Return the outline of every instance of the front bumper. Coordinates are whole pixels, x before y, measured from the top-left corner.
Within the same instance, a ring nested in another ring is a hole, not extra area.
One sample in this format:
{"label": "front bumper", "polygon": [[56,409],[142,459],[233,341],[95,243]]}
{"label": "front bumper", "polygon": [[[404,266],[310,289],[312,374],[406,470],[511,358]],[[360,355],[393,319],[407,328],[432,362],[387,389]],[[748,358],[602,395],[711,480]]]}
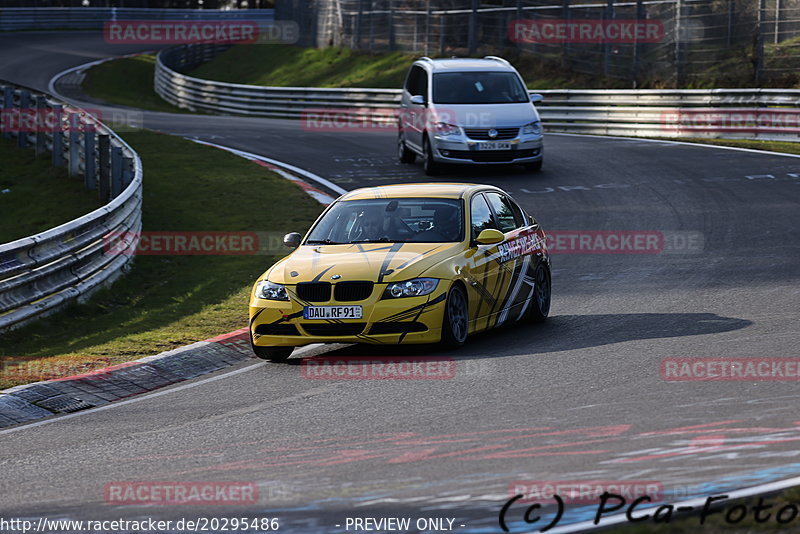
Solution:
{"label": "front bumper", "polygon": [[346,302],[317,302],[309,303],[315,306],[348,305],[362,305],[363,315],[361,319],[327,320],[307,320],[303,318],[304,304],[291,297],[289,301],[277,301],[252,298],[249,308],[250,322],[250,333],[253,344],[257,346],[298,346],[313,343],[350,343],[395,344],[434,343],[440,341],[447,287],[443,279],[433,293],[425,296],[388,299],[381,299],[387,284],[376,284],[370,297],[364,301]]}
{"label": "front bumper", "polygon": [[514,139],[499,141],[510,143],[512,149],[496,150],[477,150],[476,148],[481,141],[473,140],[463,136],[457,137],[446,137],[434,136],[432,141],[433,159],[437,162],[459,164],[520,164],[531,163],[541,160],[543,156],[543,140],[541,136],[534,136],[518,137]]}

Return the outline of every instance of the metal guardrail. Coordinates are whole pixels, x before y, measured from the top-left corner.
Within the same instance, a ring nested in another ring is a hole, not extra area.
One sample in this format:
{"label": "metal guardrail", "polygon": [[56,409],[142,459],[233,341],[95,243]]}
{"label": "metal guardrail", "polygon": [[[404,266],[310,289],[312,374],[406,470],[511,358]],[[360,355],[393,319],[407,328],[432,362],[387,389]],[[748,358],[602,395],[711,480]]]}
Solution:
{"label": "metal guardrail", "polygon": [[176,21],[240,20],[261,21],[272,21],[274,17],[274,9],[264,9],[218,10],[186,9],[165,9],[98,7],[39,7],[35,8],[0,8],[0,31],[63,29],[103,29],[105,22],[121,20]]}
{"label": "metal guardrail", "polygon": [[14,140],[19,148],[33,147],[38,154],[50,153],[53,165],[67,165],[70,176],[82,176],[86,187],[97,191],[105,205],[83,216],[41,233],[0,245],[0,331],[16,328],[74,302],[81,301],[94,291],[115,280],[126,268],[133,258],[141,228],[142,167],[139,155],[113,131],[83,110],[54,100],[50,96],[0,81],[0,136]]}
{"label": "metal guardrail", "polygon": [[[544,95],[544,101],[536,105],[547,131],[592,134],[675,137],[740,138],[791,141],[800,141],[800,90],[780,89],[710,89],[676,90],[643,89],[639,90],[551,90],[531,91]],[[211,59],[225,47],[210,45],[181,45],[160,51],[157,58],[154,85],[156,92],[166,101],[181,108],[218,113],[267,117],[300,118],[316,111],[332,110],[355,121],[391,122],[400,97],[399,89],[341,89],[251,86],[196,78],[179,72]]]}

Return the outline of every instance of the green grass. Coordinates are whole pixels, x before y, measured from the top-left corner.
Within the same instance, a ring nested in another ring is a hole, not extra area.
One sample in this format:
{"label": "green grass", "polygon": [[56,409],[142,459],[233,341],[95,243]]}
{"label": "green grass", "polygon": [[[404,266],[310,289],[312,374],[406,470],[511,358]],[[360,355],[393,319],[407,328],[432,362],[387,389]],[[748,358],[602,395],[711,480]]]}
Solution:
{"label": "green grass", "polygon": [[[410,65],[418,58],[418,54],[398,52],[378,53],[361,52],[342,47],[308,48],[286,45],[239,45],[231,48],[210,61],[189,72],[190,76],[234,83],[268,86],[288,86],[341,88],[356,87],[381,88],[401,88]],[[630,84],[618,80],[581,75],[560,68],[559,60],[531,54],[521,54],[515,51],[505,51],[504,56],[511,61],[520,72],[530,88],[624,87]]]}
{"label": "green grass", "polygon": [[[12,363],[23,360],[48,369],[64,369],[66,374],[77,374],[72,370],[107,366],[178,347],[246,326],[248,295],[253,282],[277,257],[261,255],[237,256],[170,256],[144,255],[136,257],[133,270],[109,289],[102,290],[86,303],[0,337],[0,387],[8,387],[25,381]],[[294,184],[251,162],[220,150],[163,134],[144,131],[126,134],[125,138],[142,157],[144,168],[143,222],[145,231],[304,231],[321,210],[321,206]]]}
{"label": "green grass", "polygon": [[354,51],[345,47],[307,48],[285,45],[239,45],[231,48],[210,61],[189,72],[191,76],[228,82],[267,86],[348,87],[395,88],[402,86],[406,72],[417,55],[398,52],[375,54]]}
{"label": "green grass", "polygon": [[148,54],[104,62],[89,69],[82,84],[82,89],[85,94],[96,99],[125,106],[164,112],[190,113],[190,111],[171,105],[161,98],[153,89],[155,64],[155,55]]}
{"label": "green grass", "polygon": [[88,191],[83,186],[83,175],[71,178],[64,167],[52,167],[50,154],[43,154],[37,158],[33,149],[20,149],[16,147],[16,140],[0,139],[0,204],[0,244],[41,232],[74,219],[92,211],[101,205],[96,191]]}
{"label": "green grass", "polygon": [[651,137],[654,139],[695,143],[723,146],[727,146],[767,151],[788,153],[793,154],[800,154],[800,143],[790,142],[753,140],[725,139],[683,138]]}

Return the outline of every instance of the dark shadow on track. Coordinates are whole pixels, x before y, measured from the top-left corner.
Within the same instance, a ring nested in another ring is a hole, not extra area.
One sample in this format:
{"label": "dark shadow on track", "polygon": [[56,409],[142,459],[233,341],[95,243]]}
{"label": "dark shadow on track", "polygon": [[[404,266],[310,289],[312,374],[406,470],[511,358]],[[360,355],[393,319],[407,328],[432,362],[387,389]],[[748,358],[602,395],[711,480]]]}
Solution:
{"label": "dark shadow on track", "polygon": [[[444,351],[433,345],[353,345],[331,351],[317,358],[332,357],[409,357],[430,356],[463,359],[476,359],[525,354],[541,354],[594,347],[635,340],[669,338],[713,334],[741,329],[753,325],[752,321],[722,316],[711,313],[640,313],[635,314],[565,315],[554,316],[541,324],[518,323],[470,337],[466,346],[459,350]],[[292,358],[287,363],[293,365],[300,365],[302,358]]]}

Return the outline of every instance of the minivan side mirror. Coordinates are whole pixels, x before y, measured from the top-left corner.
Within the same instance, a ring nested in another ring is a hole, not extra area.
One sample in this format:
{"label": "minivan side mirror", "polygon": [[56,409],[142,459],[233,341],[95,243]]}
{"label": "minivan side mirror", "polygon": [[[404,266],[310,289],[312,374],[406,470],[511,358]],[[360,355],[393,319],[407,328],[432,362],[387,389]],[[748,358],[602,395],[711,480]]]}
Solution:
{"label": "minivan side mirror", "polygon": [[425,97],[422,95],[412,95],[410,101],[411,103],[417,105],[426,105]]}
{"label": "minivan side mirror", "polygon": [[302,237],[300,233],[296,232],[292,232],[285,235],[283,239],[283,244],[288,247],[295,248],[299,247]]}
{"label": "minivan side mirror", "polygon": [[543,101],[543,96],[540,94],[536,93],[532,93],[531,92],[530,97],[531,102],[535,104]]}

